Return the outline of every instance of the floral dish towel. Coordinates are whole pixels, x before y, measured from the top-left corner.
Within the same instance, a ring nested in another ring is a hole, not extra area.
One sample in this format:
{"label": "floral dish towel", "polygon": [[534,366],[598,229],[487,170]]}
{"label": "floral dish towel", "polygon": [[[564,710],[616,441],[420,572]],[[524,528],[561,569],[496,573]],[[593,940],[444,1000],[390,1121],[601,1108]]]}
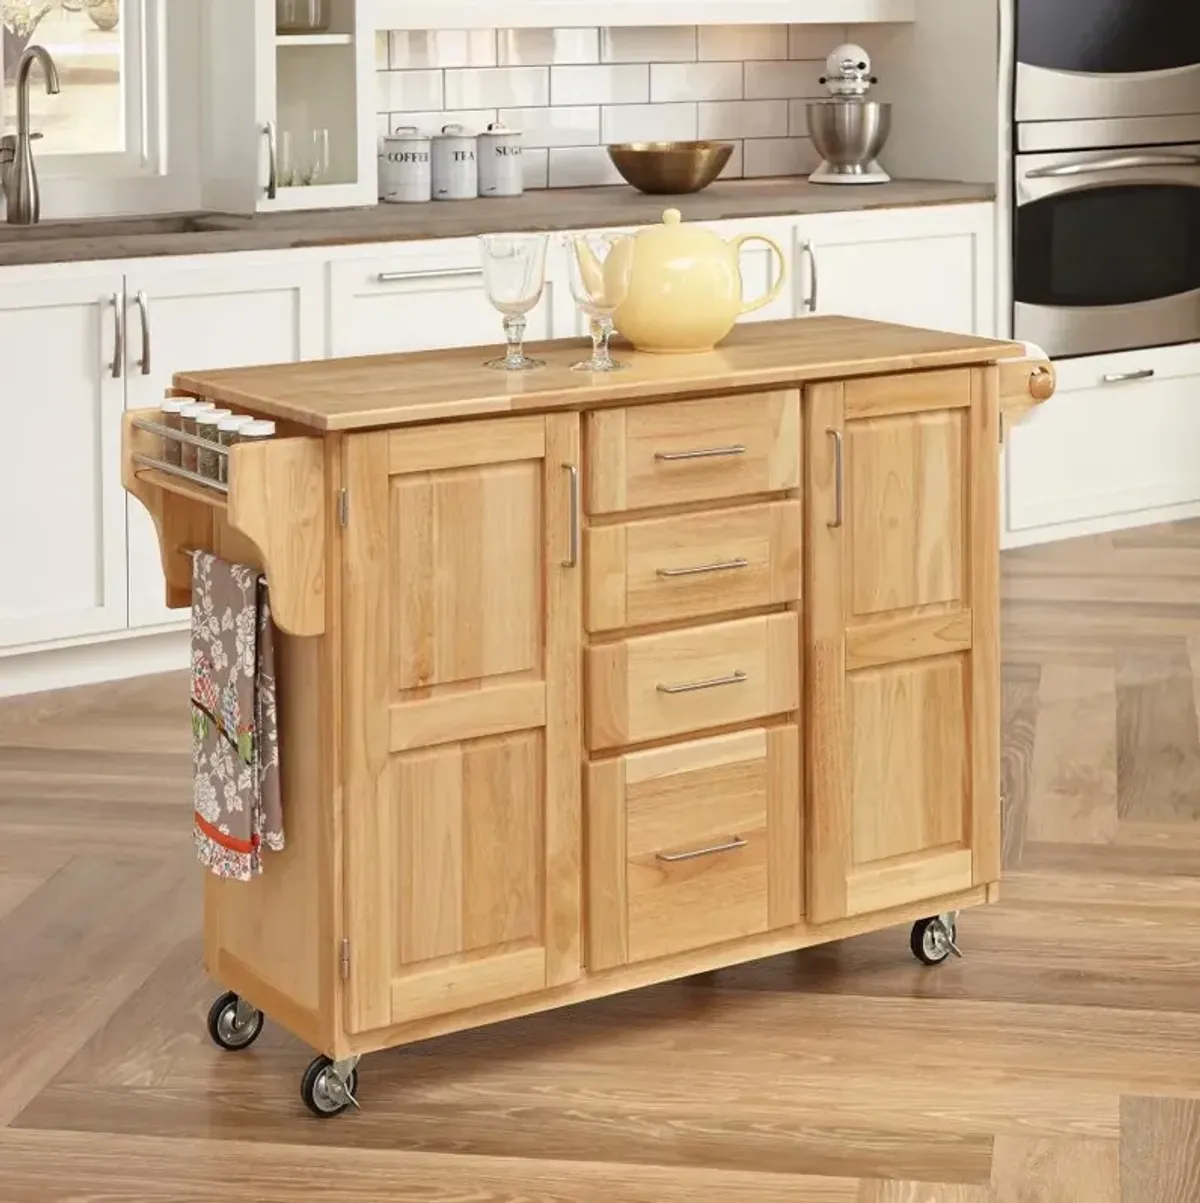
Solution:
{"label": "floral dish towel", "polygon": [[193,555],[191,638],[191,713],[194,780],[194,837],[200,861],[219,876],[246,882],[263,871],[262,849],[283,850],[284,838],[280,783],[272,624],[267,586],[256,569],[227,562],[203,551]]}

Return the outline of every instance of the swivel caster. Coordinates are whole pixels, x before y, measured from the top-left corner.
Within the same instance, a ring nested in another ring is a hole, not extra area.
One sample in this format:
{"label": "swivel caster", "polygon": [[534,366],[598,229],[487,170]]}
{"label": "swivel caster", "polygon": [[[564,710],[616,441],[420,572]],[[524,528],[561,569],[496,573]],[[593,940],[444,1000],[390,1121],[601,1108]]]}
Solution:
{"label": "swivel caster", "polygon": [[337,1063],[325,1056],[318,1056],[307,1068],[301,1081],[301,1097],[307,1108],[318,1118],[331,1118],[340,1114],[350,1106],[359,1107],[355,1095],[357,1088],[357,1056]]}
{"label": "swivel caster", "polygon": [[911,951],[918,961],[928,966],[940,965],[952,955],[961,959],[963,955],[957,945],[957,913],[948,913],[917,921],[913,926],[910,939]]}
{"label": "swivel caster", "polygon": [[207,1031],[216,1046],[228,1051],[239,1051],[249,1047],[258,1037],[262,1030],[264,1019],[263,1013],[241,999],[234,992],[226,992],[216,999],[209,1010],[207,1018]]}

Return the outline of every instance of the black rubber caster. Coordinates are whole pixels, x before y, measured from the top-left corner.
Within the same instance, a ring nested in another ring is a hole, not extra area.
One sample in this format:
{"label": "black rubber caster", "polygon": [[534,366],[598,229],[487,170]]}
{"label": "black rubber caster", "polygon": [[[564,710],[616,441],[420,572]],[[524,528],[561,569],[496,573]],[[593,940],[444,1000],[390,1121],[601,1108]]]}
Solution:
{"label": "black rubber caster", "polygon": [[228,1051],[240,1051],[252,1045],[262,1031],[264,1019],[262,1012],[241,1001],[234,992],[226,992],[218,997],[211,1006],[207,1018],[207,1028],[209,1036],[218,1047]]}
{"label": "black rubber caster", "polygon": [[319,1056],[310,1063],[303,1076],[301,1083],[301,1097],[306,1107],[318,1118],[331,1118],[340,1114],[352,1106],[357,1106],[356,1096],[357,1086],[357,1069],[352,1069],[344,1084],[334,1071],[332,1060],[325,1056]]}
{"label": "black rubber caster", "polygon": [[956,917],[951,915],[939,915],[917,921],[913,926],[910,939],[910,948],[916,959],[926,966],[938,966],[952,956],[962,957],[957,945],[957,926]]}

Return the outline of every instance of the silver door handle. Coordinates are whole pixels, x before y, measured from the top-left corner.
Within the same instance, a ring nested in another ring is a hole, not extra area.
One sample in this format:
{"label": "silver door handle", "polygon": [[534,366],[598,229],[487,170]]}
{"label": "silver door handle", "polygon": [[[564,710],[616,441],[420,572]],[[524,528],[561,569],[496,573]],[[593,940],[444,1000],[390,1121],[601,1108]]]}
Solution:
{"label": "silver door handle", "polygon": [[111,366],[111,374],[113,379],[120,379],[123,374],[123,370],[125,351],[125,315],[124,298],[121,293],[113,293],[112,298],[112,303],[114,310],[114,356]]}
{"label": "silver door handle", "polygon": [[835,516],[833,520],[827,521],[827,526],[832,529],[842,527],[844,520],[844,437],[842,431],[832,428],[827,428],[827,434],[833,437],[835,452],[834,464],[835,474]]}
{"label": "silver door handle", "polygon": [[748,560],[744,558],[738,558],[727,561],[722,561],[690,567],[670,569],[656,569],[656,575],[662,578],[673,578],[715,573],[740,569],[748,567]]}
{"label": "silver door handle", "polygon": [[570,528],[568,558],[562,561],[562,567],[567,568],[577,567],[579,560],[580,532],[580,508],[579,471],[576,465],[565,463],[561,466],[569,475],[569,522]]}
{"label": "silver door handle", "polygon": [[1106,374],[1101,377],[1103,384],[1114,384],[1152,379],[1156,374],[1155,369],[1143,369],[1126,373]]}
{"label": "silver door handle", "polygon": [[815,245],[810,241],[806,241],[801,244],[800,250],[801,256],[808,259],[810,266],[810,276],[811,286],[808,297],[802,300],[802,308],[811,313],[817,312],[819,281],[817,256]]}
{"label": "silver door handle", "polygon": [[138,363],[144,377],[151,374],[151,338],[149,316],[149,304],[147,296],[144,291],[139,290],[136,294],[136,301],[140,312],[143,354]]}
{"label": "silver door handle", "polygon": [[1024,178],[1029,179],[1070,177],[1109,171],[1135,170],[1144,168],[1200,166],[1200,156],[1165,153],[1152,153],[1115,156],[1103,159],[1077,162],[1031,169],[1024,173]]}
{"label": "silver door handle", "polygon": [[264,128],[264,133],[267,140],[268,152],[268,175],[266,187],[266,198],[271,199],[277,198],[278,184],[278,175],[276,133],[274,121],[266,121]]}
{"label": "silver door handle", "polygon": [[384,283],[408,280],[421,280],[441,278],[456,278],[473,277],[481,275],[480,269],[472,267],[423,270],[383,272],[377,273],[377,282]]}
{"label": "silver door handle", "polygon": [[743,848],[747,845],[747,841],[739,836],[734,836],[728,842],[688,852],[672,854],[656,853],[656,859],[664,863],[674,863],[693,860],[708,856],[736,850]]}
{"label": "silver door handle", "polygon": [[690,460],[733,457],[745,454],[747,449],[745,445],[737,444],[726,446],[692,451],[676,452],[659,452],[655,454],[656,461],[665,462],[673,462]]}
{"label": "silver door handle", "polygon": [[672,685],[659,684],[656,688],[658,692],[669,695],[676,695],[743,683],[747,680],[747,673],[740,671],[736,671],[727,675],[684,684]]}

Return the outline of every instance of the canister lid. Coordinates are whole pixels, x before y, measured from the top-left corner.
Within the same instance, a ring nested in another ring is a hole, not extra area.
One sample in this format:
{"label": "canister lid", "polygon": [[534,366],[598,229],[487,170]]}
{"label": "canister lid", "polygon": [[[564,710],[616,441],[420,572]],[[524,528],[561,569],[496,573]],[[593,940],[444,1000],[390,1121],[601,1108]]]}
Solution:
{"label": "canister lid", "polygon": [[268,420],[252,420],[239,428],[239,437],[258,438],[269,437],[275,435],[275,422]]}
{"label": "canister lid", "polygon": [[486,131],[479,137],[496,136],[510,136],[519,134],[521,132],[501,122],[495,122],[490,124],[486,127]]}
{"label": "canister lid", "polygon": [[435,138],[471,138],[476,137],[464,126],[457,123],[451,123],[442,127],[440,133],[434,135]]}
{"label": "canister lid", "polygon": [[401,126],[382,138],[383,142],[411,142],[415,141],[424,142],[429,140],[429,136],[423,133],[416,126]]}

